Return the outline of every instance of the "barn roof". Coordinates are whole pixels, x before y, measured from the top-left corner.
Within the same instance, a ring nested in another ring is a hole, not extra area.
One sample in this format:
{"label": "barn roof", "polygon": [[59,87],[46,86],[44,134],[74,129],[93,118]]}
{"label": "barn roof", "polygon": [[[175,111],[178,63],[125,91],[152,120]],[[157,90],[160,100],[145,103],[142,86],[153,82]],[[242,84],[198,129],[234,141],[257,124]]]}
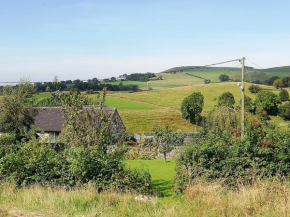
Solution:
{"label": "barn roof", "polygon": [[[65,120],[62,111],[62,107],[40,107],[35,109],[37,109],[37,114],[34,119],[34,123],[36,127],[41,129],[46,132],[61,132],[61,129],[62,131]],[[113,115],[116,111],[116,109],[105,106],[103,109],[104,113]],[[91,108],[88,106],[83,108],[85,109],[84,110]]]}

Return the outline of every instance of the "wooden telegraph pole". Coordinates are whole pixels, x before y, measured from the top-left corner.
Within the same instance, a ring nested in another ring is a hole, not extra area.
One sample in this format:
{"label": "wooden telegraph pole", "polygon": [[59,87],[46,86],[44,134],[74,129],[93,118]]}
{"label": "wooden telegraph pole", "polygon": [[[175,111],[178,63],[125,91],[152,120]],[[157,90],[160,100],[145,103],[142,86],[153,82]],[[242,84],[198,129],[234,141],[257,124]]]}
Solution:
{"label": "wooden telegraph pole", "polygon": [[245,59],[244,56],[241,60],[242,64],[242,82],[241,86],[242,94],[241,113],[241,138],[244,138],[245,128]]}

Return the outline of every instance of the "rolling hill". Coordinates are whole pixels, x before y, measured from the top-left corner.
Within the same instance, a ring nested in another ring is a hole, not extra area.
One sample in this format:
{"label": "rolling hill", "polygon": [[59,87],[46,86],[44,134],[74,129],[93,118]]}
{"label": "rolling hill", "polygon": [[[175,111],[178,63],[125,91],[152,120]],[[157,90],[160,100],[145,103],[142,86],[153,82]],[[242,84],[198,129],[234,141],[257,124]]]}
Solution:
{"label": "rolling hill", "polygon": [[[231,79],[236,80],[240,80],[241,78],[241,68],[225,67],[208,67],[188,66],[184,66],[180,67],[175,67],[161,72],[162,74],[166,73],[171,74],[179,73],[183,73],[194,76],[201,79],[208,79],[215,83],[219,81],[218,77],[220,76],[218,75],[224,74],[228,75]],[[249,82],[255,81],[260,80],[258,81],[263,82],[271,77],[276,76],[283,78],[284,77],[290,76],[290,66],[286,66],[282,67],[278,67],[265,69],[257,69],[250,67],[246,67],[246,80]]]}

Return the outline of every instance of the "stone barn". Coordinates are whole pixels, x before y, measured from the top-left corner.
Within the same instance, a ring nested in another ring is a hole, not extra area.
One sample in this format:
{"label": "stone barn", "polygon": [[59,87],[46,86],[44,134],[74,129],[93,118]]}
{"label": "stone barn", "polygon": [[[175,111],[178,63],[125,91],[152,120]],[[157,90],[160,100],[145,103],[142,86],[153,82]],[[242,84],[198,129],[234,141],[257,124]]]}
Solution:
{"label": "stone barn", "polygon": [[[51,143],[56,143],[57,139],[63,128],[65,120],[62,111],[62,107],[40,107],[36,109],[38,110],[37,114],[34,119],[35,121],[34,120],[35,127],[40,129],[44,131],[44,134],[39,134],[41,138],[45,139],[49,139]],[[103,107],[104,114],[111,116],[110,117],[110,122],[109,131],[111,135],[120,132],[125,131],[126,129],[118,112],[116,108],[111,108],[107,106]],[[90,108],[91,107],[88,106],[84,107],[84,111],[85,110]]]}

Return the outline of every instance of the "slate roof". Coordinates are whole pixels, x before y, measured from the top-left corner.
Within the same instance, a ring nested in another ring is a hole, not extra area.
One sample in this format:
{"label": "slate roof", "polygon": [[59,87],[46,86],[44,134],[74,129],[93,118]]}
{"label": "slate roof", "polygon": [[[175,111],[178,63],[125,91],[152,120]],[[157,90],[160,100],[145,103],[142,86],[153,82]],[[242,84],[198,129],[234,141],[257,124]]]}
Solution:
{"label": "slate roof", "polygon": [[[38,112],[34,119],[34,123],[36,127],[41,129],[46,132],[61,132],[62,129],[65,121],[64,118],[62,111],[62,107],[38,107],[40,108],[36,108]],[[106,106],[107,107],[103,107],[103,110],[105,114],[110,114],[113,116],[116,111],[116,109],[114,108],[110,108]],[[91,107],[84,107],[84,110],[86,110],[90,108]]]}

